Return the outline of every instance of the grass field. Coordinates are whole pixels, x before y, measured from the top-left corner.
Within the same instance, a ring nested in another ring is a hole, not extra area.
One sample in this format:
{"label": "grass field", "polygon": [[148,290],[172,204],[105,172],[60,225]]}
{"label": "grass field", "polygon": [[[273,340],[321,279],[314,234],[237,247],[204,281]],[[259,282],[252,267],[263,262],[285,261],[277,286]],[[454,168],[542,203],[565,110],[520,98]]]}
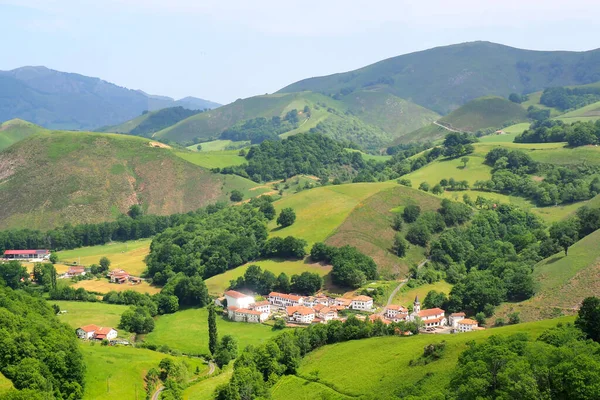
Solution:
{"label": "grass field", "polygon": [[274,203],[277,213],[283,208],[290,207],[295,210],[297,218],[293,225],[282,229],[278,229],[274,220],[269,225],[272,236],[286,237],[290,235],[304,239],[311,245],[316,242],[323,241],[340,225],[356,206],[370,196],[386,188],[397,186],[396,182],[385,182],[381,183],[363,183],[327,186],[306,190],[292,196],[287,196]]}
{"label": "grass field", "polygon": [[7,391],[13,387],[12,382],[1,373],[0,374],[0,394],[1,394]]}
{"label": "grass field", "polygon": [[212,151],[190,152],[183,152],[179,151],[175,152],[177,156],[196,165],[209,169],[216,168],[221,168],[230,166],[239,165],[246,163],[245,158],[238,155],[239,150],[224,150],[222,151]]}
{"label": "grass field", "polygon": [[581,301],[588,296],[600,296],[600,230],[585,237],[570,248],[568,256],[560,253],[542,261],[536,265],[533,274],[538,286],[538,290],[533,298],[520,303],[508,303],[501,306],[496,314],[503,315],[515,311],[520,312],[522,320],[535,320],[554,317],[561,315],[569,315],[575,313]]}
{"label": "grass field", "polygon": [[160,292],[161,288],[155,287],[144,281],[139,284],[134,285],[132,284],[121,284],[111,283],[105,278],[98,278],[100,279],[84,280],[78,282],[73,285],[74,288],[83,288],[89,291],[104,294],[113,291],[121,292],[119,291],[131,290],[142,293],[156,294]]}
{"label": "grass field", "polygon": [[402,305],[406,307],[413,304],[415,298],[418,294],[421,304],[429,291],[434,290],[448,294],[453,286],[445,281],[440,281],[432,284],[427,284],[416,288],[401,290],[397,293],[393,300],[393,304]]}
{"label": "grass field", "polygon": [[476,180],[486,180],[491,179],[491,167],[484,164],[484,159],[481,155],[471,154],[466,168],[464,168],[460,158],[448,160],[438,160],[403,177],[410,179],[414,188],[417,188],[421,182],[427,182],[432,187],[443,179],[453,178],[458,181],[467,180],[471,186]]}
{"label": "grass field", "polygon": [[551,149],[543,149],[530,152],[530,156],[536,161],[544,163],[566,165],[570,165],[586,163],[589,165],[600,165],[600,147],[594,146],[585,146],[574,148],[563,147]]}
{"label": "grass field", "polygon": [[212,400],[214,399],[213,395],[215,390],[219,385],[227,383],[231,377],[234,369],[230,367],[220,374],[212,378],[207,379],[189,387],[183,392],[183,396],[184,400]]}
{"label": "grass field", "polygon": [[60,262],[69,263],[77,262],[81,265],[88,266],[92,264],[98,264],[101,257],[107,257],[111,262],[110,269],[123,269],[135,276],[140,276],[146,269],[144,258],[149,254],[149,250],[151,239],[140,240],[124,242],[116,242],[108,244],[81,248],[57,252]]}
{"label": "grass field", "polygon": [[[479,138],[480,143],[510,143],[514,141],[514,138],[519,134],[516,132],[512,133],[508,133],[500,135],[493,134],[489,135]],[[518,124],[514,126],[522,125],[529,126],[529,124]]]}
{"label": "grass field", "polygon": [[121,315],[128,307],[124,305],[107,304],[100,302],[93,303],[89,302],[63,301],[57,301],[49,300],[49,304],[58,304],[61,310],[66,310],[67,312],[58,316],[59,320],[68,324],[74,329],[85,325],[94,324],[98,326],[112,327],[116,329],[119,323]]}
{"label": "grass field", "polygon": [[20,119],[14,119],[0,123],[0,151],[27,137],[44,131],[44,129],[37,125]]}
{"label": "grass field", "polygon": [[[81,348],[87,368],[86,373],[86,385],[84,395],[84,400],[107,399],[137,399],[142,400],[146,398],[144,379],[146,372],[151,368],[156,367],[163,358],[175,358],[158,352],[130,347],[108,347],[97,345],[92,346],[86,343],[82,343]],[[206,373],[207,366],[199,359],[185,358],[191,376],[198,366],[201,374]]]}
{"label": "grass field", "polygon": [[[416,384],[423,388],[426,394],[442,393],[449,382],[452,371],[461,352],[466,349],[468,342],[472,340],[478,341],[495,334],[506,334],[523,333],[535,338],[542,332],[560,322],[573,321],[572,317],[522,324],[465,334],[445,335],[419,335],[412,337],[391,337],[375,338],[346,342],[327,346],[310,353],[303,359],[297,375],[307,377],[318,371],[319,381],[317,389],[310,385],[300,386],[296,379],[290,379],[275,386],[273,392],[282,400],[286,393],[295,393],[303,387],[303,398],[318,399],[318,394],[324,384],[340,393],[355,396],[377,394],[377,399],[396,399],[394,394],[400,385]],[[409,361],[421,357],[425,345],[446,341],[446,349],[442,358],[426,365],[409,366]]]}
{"label": "grass field", "polygon": [[212,277],[206,280],[206,284],[211,295],[216,295],[221,296],[224,291],[227,290],[230,280],[236,279],[244,274],[249,265],[258,265],[264,270],[269,270],[277,276],[284,271],[290,277],[295,274],[300,274],[305,271],[318,273],[322,276],[326,276],[331,271],[331,267],[318,264],[309,263],[305,260],[290,261],[288,260],[260,260],[248,264],[228,271],[224,273]]}
{"label": "grass field", "polygon": [[556,118],[566,123],[570,123],[578,121],[594,121],[600,119],[600,102],[596,102],[570,112],[563,114]]}
{"label": "grass field", "polygon": [[[250,145],[250,142],[236,142],[229,140],[215,140],[210,142],[198,143],[202,146],[200,151],[204,152],[219,151],[224,151],[228,146],[233,145],[244,145],[242,144]],[[193,144],[195,145],[188,146],[187,149],[194,151],[198,151],[197,148],[198,144]]]}
{"label": "grass field", "polygon": [[[392,228],[394,210],[399,210],[410,204],[419,204],[423,211],[430,211],[437,210],[441,204],[439,198],[420,191],[402,186],[398,185],[381,191],[367,198],[360,203],[326,241],[329,245],[340,246],[348,244],[356,247],[364,253],[372,257],[378,265],[379,272],[386,278],[390,279],[405,275],[411,265],[416,264],[425,258],[424,249],[417,246],[411,246],[406,256],[402,259],[395,256],[391,253],[395,232]],[[402,231],[406,232],[409,228],[405,226]]]}
{"label": "grass field", "polygon": [[347,400],[355,398],[344,395],[330,388],[323,384],[309,381],[294,375],[283,376],[271,389],[271,395],[273,400],[285,400],[289,399],[300,400],[318,400],[322,399],[333,400]]}
{"label": "grass field", "polygon": [[[156,320],[154,331],[144,337],[144,342],[160,345],[165,344],[172,348],[187,353],[208,353],[208,312],[206,308],[200,309],[188,309],[172,314],[159,316]],[[221,317],[217,317],[217,328],[220,336],[228,334],[235,336],[238,340],[239,348],[243,349],[247,345],[260,343],[277,334],[277,330],[272,332],[271,327],[261,324],[233,322]]]}

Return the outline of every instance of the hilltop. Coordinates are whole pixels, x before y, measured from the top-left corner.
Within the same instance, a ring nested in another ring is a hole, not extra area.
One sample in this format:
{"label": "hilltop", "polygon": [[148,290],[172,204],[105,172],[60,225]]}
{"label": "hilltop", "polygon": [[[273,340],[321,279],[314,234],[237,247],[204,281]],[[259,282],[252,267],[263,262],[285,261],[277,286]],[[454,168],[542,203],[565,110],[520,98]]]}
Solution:
{"label": "hilltop", "polygon": [[150,112],[145,111],[142,115],[118,125],[100,128],[96,131],[103,132],[122,133],[148,137],[152,136],[156,132],[166,128],[182,120],[192,116],[201,111],[187,109],[182,106],[166,108]]}
{"label": "hilltop", "polygon": [[227,200],[226,192],[233,188],[245,191],[254,185],[245,179],[212,174],[207,170],[184,160],[176,155],[171,149],[153,146],[149,140],[130,136],[84,132],[50,131],[39,128],[41,132],[25,138],[0,153],[0,201],[3,205],[0,210],[0,228],[23,227],[48,229],[66,223],[76,224],[112,220],[121,213],[125,213],[132,204],[140,204],[148,213],[163,215],[193,210],[218,200]]}
{"label": "hilltop", "polygon": [[328,95],[345,94],[369,88],[377,88],[445,115],[469,101],[482,96],[492,95],[506,97],[512,92],[530,93],[552,86],[582,85],[600,80],[600,49],[583,52],[525,50],[488,42],[470,42],[448,46],[444,46],[394,57],[356,70],[322,77],[309,78],[292,84],[281,89],[281,93],[308,91],[324,93]]}
{"label": "hilltop", "polygon": [[193,109],[215,108],[220,104],[201,99],[188,97],[177,101],[169,97],[149,95],[142,91],[124,88],[97,78],[88,77],[83,75],[58,71],[42,67],[27,66],[9,71],[0,71],[0,86],[4,95],[0,99],[0,121],[21,118],[51,129],[95,129],[102,126],[118,124],[138,116],[145,110],[155,110],[168,107],[180,106]]}
{"label": "hilltop", "polygon": [[13,144],[29,136],[42,132],[44,129],[36,125],[26,121],[18,119],[13,119],[0,124],[0,151],[11,146]]}

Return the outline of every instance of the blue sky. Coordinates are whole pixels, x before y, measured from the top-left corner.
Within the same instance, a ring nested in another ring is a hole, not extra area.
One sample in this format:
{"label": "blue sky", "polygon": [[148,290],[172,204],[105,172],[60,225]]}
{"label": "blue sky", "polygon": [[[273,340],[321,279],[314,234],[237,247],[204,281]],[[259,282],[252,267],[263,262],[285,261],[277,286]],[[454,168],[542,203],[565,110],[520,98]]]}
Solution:
{"label": "blue sky", "polygon": [[307,0],[295,2],[275,0],[0,0],[0,35],[2,42],[1,71],[27,65],[42,65],[58,70],[98,77],[125,87],[178,98],[190,95],[225,103],[258,94],[271,93],[288,84],[304,78],[351,70],[393,56],[443,45],[476,40],[487,40],[517,47],[542,50],[587,50],[600,47],[600,26],[596,20],[600,12],[600,2],[593,0],[554,1],[524,0],[517,1],[449,0],[419,1],[385,0]]}

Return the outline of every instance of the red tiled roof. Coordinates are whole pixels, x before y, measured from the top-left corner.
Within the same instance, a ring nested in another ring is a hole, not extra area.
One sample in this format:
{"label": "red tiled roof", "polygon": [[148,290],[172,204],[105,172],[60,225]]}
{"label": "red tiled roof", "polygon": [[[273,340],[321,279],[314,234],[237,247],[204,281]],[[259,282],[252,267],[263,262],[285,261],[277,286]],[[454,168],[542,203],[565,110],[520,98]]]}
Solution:
{"label": "red tiled roof", "polygon": [[234,312],[245,314],[257,315],[261,315],[262,313],[258,311],[254,310],[246,309],[238,309]]}
{"label": "red tiled roof", "polygon": [[241,298],[248,297],[248,296],[244,294],[233,290],[229,290],[224,293],[225,296],[228,296],[234,298]]}
{"label": "red tiled roof", "polygon": [[426,324],[439,323],[442,319],[443,318],[433,318],[435,319],[430,319],[423,321],[425,325]]}
{"label": "red tiled roof", "polygon": [[98,334],[102,335],[106,335],[114,328],[108,327],[103,327],[97,330],[96,331],[96,336],[98,336]]}
{"label": "red tiled roof", "polygon": [[91,324],[79,328],[87,333],[91,332],[95,332],[99,327],[93,324]]}
{"label": "red tiled roof", "polygon": [[352,300],[351,299],[341,298],[336,298],[335,301],[344,305],[350,305]]}
{"label": "red tiled roof", "polygon": [[476,325],[478,324],[477,321],[470,319],[464,319],[460,321],[459,320],[458,324],[471,325]]}
{"label": "red tiled roof", "polygon": [[372,301],[372,298],[368,296],[360,295],[355,297],[351,300],[356,301],[361,301],[365,302]]}
{"label": "red tiled roof", "polygon": [[292,315],[296,313],[298,313],[302,315],[306,315],[315,314],[314,310],[308,307],[302,306],[293,306],[285,308],[288,315]]}
{"label": "red tiled roof", "polygon": [[3,253],[6,255],[25,255],[34,254],[32,255],[39,254],[49,254],[49,250],[7,250]]}
{"label": "red tiled roof", "polygon": [[369,316],[369,320],[370,318],[371,322],[376,322],[374,321],[379,320],[381,321],[385,324],[390,324],[391,322],[391,321],[384,319],[379,315],[375,314],[373,314]]}
{"label": "red tiled roof", "polygon": [[228,310],[230,310],[235,311],[239,309],[238,307],[234,306],[228,306]]}
{"label": "red tiled roof", "polygon": [[117,269],[112,271],[108,274],[111,276],[122,275],[130,275],[127,272],[121,269]]}
{"label": "red tiled roof", "polygon": [[430,316],[443,315],[445,311],[439,308],[434,308],[430,309],[422,310],[418,313],[419,317],[428,317]]}
{"label": "red tiled roof", "polygon": [[388,309],[393,310],[400,311],[404,311],[408,310],[404,307],[400,305],[390,305],[386,307],[386,311]]}
{"label": "red tiled roof", "polygon": [[458,317],[460,316],[465,317],[465,313],[464,312],[460,312],[458,313],[453,313],[452,312],[451,317]]}
{"label": "red tiled roof", "polygon": [[256,307],[257,306],[261,306],[270,305],[270,303],[267,300],[256,302],[252,305]]}
{"label": "red tiled roof", "polygon": [[295,295],[290,294],[286,294],[275,292],[271,292],[269,295],[269,297],[278,297],[298,302],[301,299],[304,297]]}

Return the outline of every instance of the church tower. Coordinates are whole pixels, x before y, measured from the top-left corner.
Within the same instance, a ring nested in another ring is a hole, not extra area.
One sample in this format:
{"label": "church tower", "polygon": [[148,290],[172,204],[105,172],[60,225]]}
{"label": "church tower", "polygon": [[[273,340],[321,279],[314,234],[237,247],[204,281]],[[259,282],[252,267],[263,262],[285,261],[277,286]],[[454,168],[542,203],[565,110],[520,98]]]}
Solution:
{"label": "church tower", "polygon": [[414,313],[418,314],[420,311],[420,302],[418,296],[419,295],[416,295],[413,306],[413,313]]}

